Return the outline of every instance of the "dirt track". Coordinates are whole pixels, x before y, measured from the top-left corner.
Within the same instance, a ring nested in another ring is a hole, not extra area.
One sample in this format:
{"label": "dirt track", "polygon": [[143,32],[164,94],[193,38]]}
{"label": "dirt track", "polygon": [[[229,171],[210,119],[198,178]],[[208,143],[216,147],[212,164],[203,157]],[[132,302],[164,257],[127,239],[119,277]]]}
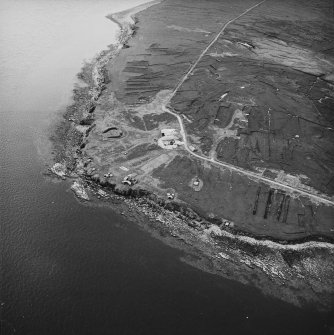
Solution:
{"label": "dirt track", "polygon": [[[102,63],[89,64],[80,75],[88,85],[75,90],[75,103],[67,109],[65,125],[59,127],[66,140],[60,157],[69,171],[106,203],[120,202],[123,214],[132,212],[123,207],[124,203],[144,214],[143,224],[151,226],[153,232],[161,231],[164,239],[198,250],[208,258],[209,270],[228,278],[250,283],[268,294],[299,305],[313,301],[323,307],[329,305],[333,292],[332,243],[334,237],[333,214],[334,167],[332,158],[334,118],[332,114],[334,97],[331,91],[332,50],[329,42],[334,26],[325,16],[327,10],[321,1],[285,0],[285,5],[269,0],[254,5],[254,0],[223,1],[219,0],[164,0],[141,12],[132,20],[130,11],[112,16],[123,27],[120,35],[123,45],[113,50],[118,57],[101,56]],[[185,144],[174,150],[164,150],[156,144],[163,128],[178,128]],[[135,173],[139,183],[131,187],[122,184],[123,177]],[[115,130],[115,137],[106,135],[110,129]],[[173,193],[176,197],[171,201],[166,193]],[[194,180],[200,180],[200,187],[194,187]],[[310,36],[314,26],[317,36]],[[138,222],[136,214],[131,220]],[[321,196],[320,191],[330,196]]]}
{"label": "dirt track", "polygon": [[[215,0],[203,1],[166,0],[136,14],[134,21],[130,21],[129,13],[118,14],[113,18],[126,26],[120,35],[132,34],[115,58],[109,61],[104,69],[106,81],[93,113],[88,113],[78,124],[89,123],[80,150],[83,162],[78,171],[105,183],[105,175],[112,174],[111,183],[119,185],[126,174],[137,173],[139,182],[134,188],[145,189],[166,200],[166,193],[176,193],[175,202],[186,204],[201,216],[219,225],[226,220],[231,221],[236,229],[259,236],[290,240],[314,236],[334,236],[333,217],[334,162],[330,153],[333,146],[331,112],[333,102],[329,83],[332,63],[330,51],[323,52],[330,35],[333,24],[324,17],[325,9],[320,3],[286,0],[285,8],[270,0],[254,4],[252,0],[228,2]],[[162,128],[178,128],[185,144],[176,150],[166,152],[156,145]],[[307,36],[311,25],[317,28],[317,52]],[[200,192],[194,192],[188,183],[197,176],[204,182]],[[105,136],[104,130],[116,127],[122,134],[121,138],[112,139]],[[291,9],[298,6],[298,15]],[[191,145],[196,151],[189,150]]]}
{"label": "dirt track", "polygon": [[184,127],[182,118],[177,114],[172,112],[166,108],[165,110],[173,115],[178,119],[180,126],[184,144],[185,149],[193,156],[200,159],[228,169],[263,182],[264,182],[273,187],[276,187],[280,189],[289,191],[293,193],[302,195],[307,197],[314,201],[322,203],[333,206],[334,205],[334,201],[328,199],[324,196],[319,196],[310,192],[304,191],[300,189],[287,185],[280,183],[268,178],[266,178],[260,175],[226,163],[216,161],[214,158],[210,158],[204,157],[195,153],[189,149],[189,146],[187,140],[187,135]]}
{"label": "dirt track", "polygon": [[187,134],[181,117],[167,108],[166,107],[171,101],[178,91],[183,84],[193,72],[196,68],[198,64],[201,60],[207,53],[210,48],[214,45],[218,39],[224,32],[229,25],[237,20],[266,1],[264,0],[251,7],[233,19],[232,19],[226,23],[216,36],[203,51],[198,58],[195,63],[191,66],[189,70],[181,79],[176,87],[173,91],[169,98],[165,103],[167,104],[161,108],[165,111],[173,115],[178,119],[185,148],[192,156],[237,172],[258,180],[265,182],[274,187],[277,187],[281,189],[290,191],[294,193],[300,194],[321,203],[334,206],[334,201],[327,198],[324,194],[323,196],[302,190],[298,188],[287,185],[262,176],[253,172],[245,170],[236,166],[226,163],[218,162],[213,158],[210,159],[197,154],[190,150],[187,139]]}

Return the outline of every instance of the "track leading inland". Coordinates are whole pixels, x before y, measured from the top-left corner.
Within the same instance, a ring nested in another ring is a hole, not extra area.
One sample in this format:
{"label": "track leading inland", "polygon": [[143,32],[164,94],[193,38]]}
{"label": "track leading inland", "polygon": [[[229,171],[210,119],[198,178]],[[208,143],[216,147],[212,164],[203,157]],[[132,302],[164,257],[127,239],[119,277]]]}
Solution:
{"label": "track leading inland", "polygon": [[263,182],[299,195],[308,197],[311,200],[325,204],[325,205],[334,206],[334,201],[329,199],[325,196],[314,194],[310,192],[270,179],[258,174],[224,162],[217,161],[213,158],[208,158],[197,154],[190,150],[187,141],[187,134],[182,120],[180,116],[169,109],[167,106],[183,84],[187,80],[199,63],[209,50],[224,32],[229,25],[259,6],[266,2],[268,0],[264,0],[252,6],[242,13],[224,24],[224,25],[214,38],[202,52],[186,73],[180,80],[175,88],[168,98],[164,102],[162,109],[166,112],[176,117],[180,126],[180,130],[183,140],[184,146],[187,152],[193,156],[199,159],[221,166],[230,170]]}

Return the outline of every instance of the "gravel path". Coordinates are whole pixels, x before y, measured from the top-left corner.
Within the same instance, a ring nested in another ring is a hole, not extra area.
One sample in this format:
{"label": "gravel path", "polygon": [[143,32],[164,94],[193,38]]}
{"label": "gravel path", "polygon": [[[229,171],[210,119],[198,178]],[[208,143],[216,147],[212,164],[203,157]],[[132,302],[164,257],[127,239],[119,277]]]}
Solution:
{"label": "gravel path", "polygon": [[217,161],[213,158],[207,158],[195,153],[189,149],[187,138],[187,134],[181,117],[166,107],[184,83],[192,73],[198,64],[208,51],[224,32],[229,25],[248,13],[268,0],[263,0],[248,9],[233,19],[229,20],[221,29],[215,37],[202,52],[194,63],[187,72],[181,79],[171,94],[162,107],[164,111],[176,117],[179,123],[181,135],[182,135],[185,149],[193,156],[197,158],[223,167],[249,177],[266,183],[270,185],[299,195],[308,197],[311,200],[328,205],[334,206],[334,201],[323,195],[319,195],[297,188],[285,184],[268,178],[251,171],[249,171],[231,164]]}

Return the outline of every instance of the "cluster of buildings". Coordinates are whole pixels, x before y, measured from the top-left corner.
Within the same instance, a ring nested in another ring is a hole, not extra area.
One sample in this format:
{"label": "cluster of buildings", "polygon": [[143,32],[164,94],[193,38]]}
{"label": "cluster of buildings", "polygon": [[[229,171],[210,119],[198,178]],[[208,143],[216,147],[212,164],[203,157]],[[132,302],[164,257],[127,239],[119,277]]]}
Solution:
{"label": "cluster of buildings", "polygon": [[176,149],[178,146],[183,144],[183,142],[179,140],[180,136],[179,132],[175,129],[162,129],[161,132],[161,136],[158,140],[158,144],[161,148],[166,149]]}

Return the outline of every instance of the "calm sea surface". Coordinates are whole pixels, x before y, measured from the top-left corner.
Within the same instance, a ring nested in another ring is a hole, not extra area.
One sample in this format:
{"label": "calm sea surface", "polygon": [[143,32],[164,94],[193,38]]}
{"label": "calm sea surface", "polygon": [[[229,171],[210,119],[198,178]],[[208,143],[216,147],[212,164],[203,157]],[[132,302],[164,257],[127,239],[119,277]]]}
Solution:
{"label": "calm sea surface", "polygon": [[255,289],[202,272],[181,261],[182,253],[169,247],[110,210],[80,205],[68,190],[68,184],[46,180],[42,174],[49,159],[50,146],[48,140],[50,128],[70,99],[75,77],[85,59],[89,59],[115,40],[116,25],[103,17],[107,14],[141,4],[144,0],[0,0],[0,147],[1,271],[1,321],[3,334],[43,335],[54,334],[288,334],[328,334],[328,315],[300,309],[263,295]]}

